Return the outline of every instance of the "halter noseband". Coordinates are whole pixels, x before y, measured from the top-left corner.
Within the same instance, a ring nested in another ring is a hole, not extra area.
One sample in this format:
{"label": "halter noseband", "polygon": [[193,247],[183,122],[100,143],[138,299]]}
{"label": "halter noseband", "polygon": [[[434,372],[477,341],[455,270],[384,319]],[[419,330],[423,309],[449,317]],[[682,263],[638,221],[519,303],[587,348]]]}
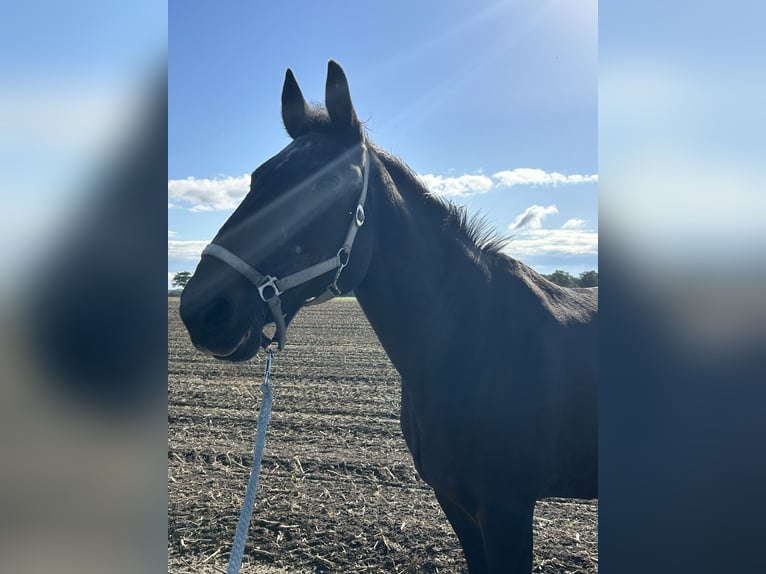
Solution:
{"label": "halter noseband", "polygon": [[264,276],[242,259],[224,247],[211,243],[204,248],[201,254],[214,257],[224,262],[245,277],[257,287],[261,299],[269,305],[276,324],[276,332],[272,338],[262,346],[266,347],[277,340],[279,350],[283,350],[286,340],[286,330],[285,317],[282,312],[280,295],[287,290],[304,284],[332,270],[337,269],[333,281],[322,294],[303,303],[307,305],[316,305],[327,301],[342,293],[337,284],[341,273],[348,263],[353,245],[359,228],[363,225],[365,218],[364,209],[369,179],[369,155],[366,145],[362,143],[363,155],[363,187],[353,217],[343,245],[334,256],[280,279],[269,275]]}

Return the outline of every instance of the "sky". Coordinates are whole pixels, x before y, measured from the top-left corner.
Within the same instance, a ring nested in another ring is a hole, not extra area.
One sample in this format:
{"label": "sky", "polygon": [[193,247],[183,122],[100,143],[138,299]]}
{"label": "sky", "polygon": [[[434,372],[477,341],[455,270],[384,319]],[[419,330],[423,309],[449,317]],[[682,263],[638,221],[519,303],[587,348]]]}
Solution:
{"label": "sky", "polygon": [[406,161],[432,191],[485,216],[501,234],[514,236],[506,251],[544,274],[561,268],[575,275],[598,267],[597,68],[597,1],[580,2],[528,0],[481,3],[460,1],[357,3],[271,3],[266,10],[251,2],[217,3],[173,0],[169,3],[168,282],[175,272],[195,269],[200,253],[247,192],[250,172],[290,143],[280,117],[280,96],[285,70],[291,67],[308,101],[322,102],[328,59],[336,59],[346,71],[357,115],[366,123],[371,140]]}

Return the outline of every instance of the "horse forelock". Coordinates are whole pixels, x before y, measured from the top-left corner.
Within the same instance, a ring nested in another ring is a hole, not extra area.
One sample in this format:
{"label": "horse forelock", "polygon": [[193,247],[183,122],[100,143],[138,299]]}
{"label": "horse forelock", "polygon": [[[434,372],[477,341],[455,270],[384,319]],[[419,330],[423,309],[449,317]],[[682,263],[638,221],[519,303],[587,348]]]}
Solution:
{"label": "horse forelock", "polygon": [[313,133],[318,134],[323,134],[330,137],[336,137],[345,140],[351,137],[355,138],[358,137],[362,142],[366,137],[366,133],[364,123],[356,119],[351,126],[340,126],[332,121],[326,107],[322,104],[315,102],[311,102],[307,107],[304,122],[304,133],[309,134]]}

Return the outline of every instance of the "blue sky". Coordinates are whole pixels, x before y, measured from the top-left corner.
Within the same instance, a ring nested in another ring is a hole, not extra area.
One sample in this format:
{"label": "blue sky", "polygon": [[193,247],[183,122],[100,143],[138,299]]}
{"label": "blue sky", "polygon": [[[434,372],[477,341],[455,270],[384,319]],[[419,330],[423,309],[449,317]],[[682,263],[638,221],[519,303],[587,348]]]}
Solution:
{"label": "blue sky", "polygon": [[462,1],[368,3],[271,3],[266,10],[253,3],[169,2],[169,245],[168,268],[169,274],[195,268],[202,246],[211,239],[247,190],[249,173],[290,142],[280,120],[280,95],[285,69],[291,66],[307,100],[322,101],[327,60],[333,57],[345,68],[358,116],[367,122],[371,139],[408,162],[432,190],[487,216],[500,232],[514,235],[507,252],[546,274],[559,267],[575,274],[597,267],[598,194],[597,189],[597,2],[528,1],[481,3]]}

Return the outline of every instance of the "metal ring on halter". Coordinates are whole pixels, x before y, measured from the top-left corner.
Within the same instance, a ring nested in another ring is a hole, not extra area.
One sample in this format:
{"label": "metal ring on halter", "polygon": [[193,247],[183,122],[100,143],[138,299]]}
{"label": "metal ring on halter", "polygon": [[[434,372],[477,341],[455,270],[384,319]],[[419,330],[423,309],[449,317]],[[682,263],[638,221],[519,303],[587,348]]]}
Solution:
{"label": "metal ring on halter", "polygon": [[343,247],[337,252],[338,263],[339,261],[338,273],[347,265],[350,259],[350,251],[347,247]]}
{"label": "metal ring on halter", "polygon": [[350,259],[350,250],[344,246],[338,252],[336,256],[338,263],[337,270],[332,283],[326,288],[335,296],[340,296],[342,293],[337,283],[343,270],[347,265]]}
{"label": "metal ring on halter", "polygon": [[[276,281],[277,283],[278,279],[274,277],[270,276],[266,276],[261,284],[257,286],[258,291],[260,296],[263,301],[267,303],[275,297],[279,297],[282,293],[277,286]],[[269,287],[273,288],[273,295],[268,298],[264,296],[264,289]]]}

